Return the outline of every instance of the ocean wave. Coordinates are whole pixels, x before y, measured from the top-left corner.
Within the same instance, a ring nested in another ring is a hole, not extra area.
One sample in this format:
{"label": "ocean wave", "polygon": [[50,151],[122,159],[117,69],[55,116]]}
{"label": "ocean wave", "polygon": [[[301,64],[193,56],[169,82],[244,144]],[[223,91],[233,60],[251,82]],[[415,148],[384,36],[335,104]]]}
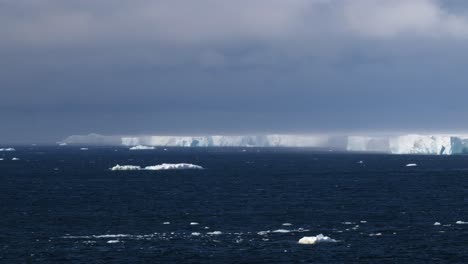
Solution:
{"label": "ocean wave", "polygon": [[201,166],[192,164],[184,163],[171,164],[169,163],[162,163],[164,164],[143,167],[134,165],[120,165],[118,164],[110,169],[110,170],[115,171],[125,171],[129,170],[130,171],[149,170],[153,171],[164,170],[175,170],[196,169],[205,169]]}

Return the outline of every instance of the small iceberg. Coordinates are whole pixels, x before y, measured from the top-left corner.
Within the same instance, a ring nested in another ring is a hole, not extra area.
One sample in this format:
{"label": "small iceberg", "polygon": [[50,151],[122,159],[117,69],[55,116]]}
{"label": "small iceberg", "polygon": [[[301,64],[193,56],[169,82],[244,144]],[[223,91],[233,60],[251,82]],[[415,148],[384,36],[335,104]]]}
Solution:
{"label": "small iceberg", "polygon": [[15,151],[15,149],[10,147],[8,148],[0,148],[0,152],[6,151],[4,152],[10,152]]}
{"label": "small iceberg", "polygon": [[223,233],[220,231],[215,231],[211,232],[208,232],[207,235],[220,235]]}
{"label": "small iceberg", "polygon": [[405,165],[407,167],[414,167],[419,166],[415,163],[410,163]]}
{"label": "small iceberg", "polygon": [[130,150],[153,150],[156,148],[152,146],[136,145],[138,146],[135,146],[128,149]]}
{"label": "small iceberg", "polygon": [[122,171],[126,170],[124,171],[131,170],[141,170],[141,167],[140,166],[128,165],[122,165],[122,166],[117,164],[117,165],[111,168],[110,169],[110,170],[115,171]]}
{"label": "small iceberg", "polygon": [[324,242],[329,243],[331,243],[338,242],[338,241],[322,234],[320,234],[316,236],[306,237],[301,238],[298,242],[300,244],[315,244]]}
{"label": "small iceberg", "polygon": [[147,170],[153,171],[164,170],[176,170],[197,169],[205,169],[201,166],[192,164],[184,163],[172,164],[166,163],[162,163],[164,164],[143,167],[134,165],[120,165],[118,164],[111,168],[110,169],[110,170],[115,171],[119,171],[128,170],[132,171]]}

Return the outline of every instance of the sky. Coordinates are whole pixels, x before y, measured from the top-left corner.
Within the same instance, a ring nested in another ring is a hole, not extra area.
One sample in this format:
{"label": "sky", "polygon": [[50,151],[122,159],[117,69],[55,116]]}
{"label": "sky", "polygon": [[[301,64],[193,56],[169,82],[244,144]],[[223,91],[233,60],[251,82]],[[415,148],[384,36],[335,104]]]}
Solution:
{"label": "sky", "polygon": [[0,143],[55,142],[69,135],[95,133],[110,135],[177,135],[283,133],[437,133],[468,132],[468,2],[458,0],[168,0],[0,0]]}

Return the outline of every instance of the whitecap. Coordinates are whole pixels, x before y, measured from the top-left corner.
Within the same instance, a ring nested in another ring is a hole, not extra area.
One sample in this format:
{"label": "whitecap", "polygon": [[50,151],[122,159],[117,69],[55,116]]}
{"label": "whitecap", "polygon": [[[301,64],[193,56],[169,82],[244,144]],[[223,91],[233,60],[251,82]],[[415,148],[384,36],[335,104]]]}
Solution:
{"label": "whitecap", "polygon": [[440,222],[436,222],[432,225],[436,226],[440,226],[442,224]]}
{"label": "whitecap", "polygon": [[368,235],[372,237],[373,236],[382,236],[382,233],[372,233]]}
{"label": "whitecap", "polygon": [[410,163],[405,165],[407,167],[414,167],[419,166],[415,163]]}
{"label": "whitecap", "polygon": [[316,236],[306,237],[301,238],[298,242],[300,244],[315,244],[325,242],[331,243],[335,242],[339,242],[338,241],[322,234],[320,234]]}
{"label": "whitecap", "polygon": [[457,221],[456,224],[468,224],[468,222],[461,221]]}
{"label": "whitecap", "polygon": [[292,224],[290,223],[284,223],[281,225],[286,226],[292,226]]}
{"label": "whitecap", "polygon": [[106,242],[110,244],[116,243],[120,243],[122,241],[118,240],[110,240]]}
{"label": "whitecap", "polygon": [[21,159],[15,157],[11,159],[13,161],[17,161]]}
{"label": "whitecap", "polygon": [[197,222],[190,222],[190,225],[199,225],[199,223]]}
{"label": "whitecap", "polygon": [[202,234],[198,232],[192,232],[191,235],[194,236],[199,236]]}
{"label": "whitecap", "polygon": [[163,222],[163,225],[169,225],[171,223],[169,222]]}
{"label": "whitecap", "polygon": [[85,151],[86,150],[90,150],[87,148],[80,148],[80,150]]}

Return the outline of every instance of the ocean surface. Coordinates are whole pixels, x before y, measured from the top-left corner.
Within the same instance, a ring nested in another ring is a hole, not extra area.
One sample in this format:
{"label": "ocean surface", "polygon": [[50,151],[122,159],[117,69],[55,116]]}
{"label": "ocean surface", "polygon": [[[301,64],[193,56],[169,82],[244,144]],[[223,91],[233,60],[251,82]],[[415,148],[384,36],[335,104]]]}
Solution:
{"label": "ocean surface", "polygon": [[[0,152],[0,212],[0,263],[468,263],[468,156],[426,156],[350,154],[297,149],[217,148],[184,149],[178,148],[132,151],[125,148],[103,147],[88,147],[87,151],[74,146],[56,147],[22,146],[11,152]],[[202,166],[205,170],[113,171],[108,169],[118,164],[145,166],[157,165],[164,163],[189,163]],[[321,235],[330,237],[329,241],[313,244],[298,244],[300,238]],[[407,167],[411,162],[418,166]]]}

